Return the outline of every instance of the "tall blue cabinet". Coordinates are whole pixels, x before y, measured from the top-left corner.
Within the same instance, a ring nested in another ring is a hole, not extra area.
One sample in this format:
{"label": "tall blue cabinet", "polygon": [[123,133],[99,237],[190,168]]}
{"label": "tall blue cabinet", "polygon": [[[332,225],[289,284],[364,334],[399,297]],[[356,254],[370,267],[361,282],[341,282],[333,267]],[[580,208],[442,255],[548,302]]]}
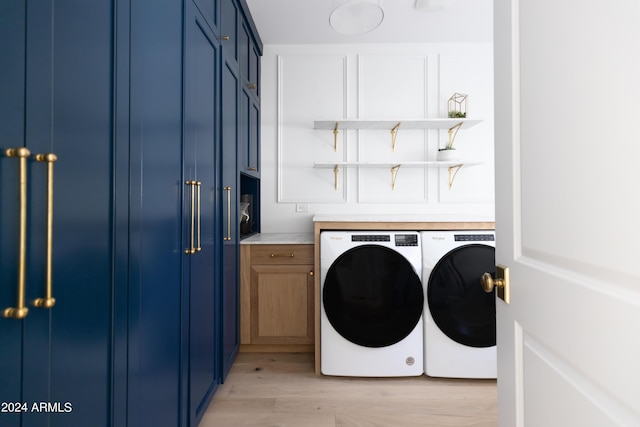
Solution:
{"label": "tall blue cabinet", "polygon": [[3,1],[0,5],[0,224],[0,403],[0,426],[65,426],[113,423],[116,388],[127,384],[122,372],[127,368],[117,356],[124,354],[127,323],[125,308],[127,285],[128,159],[120,157],[127,144],[119,145],[116,115],[121,114],[122,89],[115,86],[116,77],[122,72],[115,34],[119,30],[114,2],[45,2]]}
{"label": "tall blue cabinet", "polygon": [[[244,0],[114,0],[91,2],[64,0],[38,2],[19,0],[0,3],[0,179],[0,339],[4,347],[0,355],[0,426],[196,426],[233,362],[238,348],[238,203],[245,177],[238,164],[245,151],[239,142],[249,126],[239,111],[241,84],[238,62],[231,64],[237,80],[231,89],[225,85],[224,33],[226,16],[221,2],[231,2],[236,9],[232,25],[247,27],[258,54],[262,48]],[[259,194],[259,175],[252,175],[251,190]]]}

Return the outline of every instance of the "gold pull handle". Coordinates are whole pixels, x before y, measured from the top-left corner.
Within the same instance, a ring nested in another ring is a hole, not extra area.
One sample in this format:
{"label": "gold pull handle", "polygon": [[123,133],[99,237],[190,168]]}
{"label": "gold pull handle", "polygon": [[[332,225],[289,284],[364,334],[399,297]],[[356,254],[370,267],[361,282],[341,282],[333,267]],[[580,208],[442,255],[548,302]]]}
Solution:
{"label": "gold pull handle", "polygon": [[294,257],[294,253],[279,254],[277,253],[271,253],[271,258],[281,257],[292,258]]}
{"label": "gold pull handle", "polygon": [[496,279],[493,278],[490,273],[485,272],[481,277],[481,284],[484,291],[490,294],[495,288],[498,297],[505,301],[508,305],[510,303],[509,280],[509,268],[501,265],[498,265],[496,269]]}
{"label": "gold pull handle", "polygon": [[224,187],[224,190],[227,191],[227,235],[223,240],[227,241],[231,241],[231,189],[232,189],[229,185],[228,187]]}
{"label": "gold pull handle", "polygon": [[201,181],[196,181],[195,183],[197,194],[197,244],[195,248],[196,253],[202,251],[201,242]]}
{"label": "gold pull handle", "polygon": [[220,36],[219,39],[221,41],[228,41],[230,40],[230,36]]}
{"label": "gold pull handle", "polygon": [[25,305],[25,284],[26,262],[26,246],[27,224],[27,157],[31,154],[27,148],[21,147],[19,148],[10,148],[5,151],[6,156],[11,158],[16,156],[19,160],[19,233],[18,266],[17,300],[16,307],[8,307],[3,312],[3,316],[7,318],[22,319],[26,317],[28,313],[28,309]]}
{"label": "gold pull handle", "polygon": [[309,274],[309,276],[314,276],[314,272],[312,271],[310,271]]}
{"label": "gold pull handle", "polygon": [[257,168],[255,167],[248,167],[247,170],[250,171],[257,171]]}
{"label": "gold pull handle", "polygon": [[50,308],[54,306],[56,301],[52,294],[52,258],[53,228],[53,190],[54,170],[53,166],[57,159],[56,155],[52,153],[45,154],[35,154],[35,162],[47,162],[47,215],[46,220],[47,224],[46,253],[46,278],[45,297],[34,299],[33,306],[41,308]]}
{"label": "gold pull handle", "polygon": [[184,183],[191,188],[190,201],[190,242],[189,246],[185,251],[186,254],[191,255],[196,252],[195,247],[195,185],[196,181],[188,180]]}
{"label": "gold pull handle", "polygon": [[257,89],[257,84],[253,83],[249,83],[245,86],[247,86],[247,88],[252,89]]}

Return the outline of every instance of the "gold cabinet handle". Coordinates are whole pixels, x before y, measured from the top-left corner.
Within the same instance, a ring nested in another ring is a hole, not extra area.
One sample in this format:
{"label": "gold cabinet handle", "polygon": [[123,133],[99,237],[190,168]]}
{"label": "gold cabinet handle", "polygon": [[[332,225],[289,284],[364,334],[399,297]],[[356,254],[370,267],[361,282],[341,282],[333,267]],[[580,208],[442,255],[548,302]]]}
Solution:
{"label": "gold cabinet handle", "polygon": [[231,189],[232,189],[229,185],[228,187],[224,187],[224,190],[227,191],[227,236],[222,240],[227,241],[231,241]]}
{"label": "gold cabinet handle", "polygon": [[279,253],[271,253],[270,257],[272,258],[281,257],[292,258],[294,257],[294,253],[283,253],[285,254]]}
{"label": "gold cabinet handle", "polygon": [[310,271],[309,274],[309,276],[314,276],[314,271]]}
{"label": "gold cabinet handle", "polygon": [[19,188],[19,228],[18,269],[17,300],[16,307],[9,307],[3,310],[3,316],[7,318],[22,319],[26,317],[28,313],[28,309],[25,305],[25,283],[26,261],[27,214],[27,159],[30,155],[30,151],[27,148],[21,147],[19,148],[10,148],[5,151],[6,156],[10,158],[16,157],[19,161],[19,178],[18,182]]}
{"label": "gold cabinet handle", "polygon": [[190,187],[191,191],[190,198],[190,240],[189,247],[185,251],[186,255],[191,255],[196,252],[195,247],[195,185],[196,181],[190,180],[186,180],[185,184]]}
{"label": "gold cabinet handle", "polygon": [[196,181],[195,183],[197,195],[197,234],[196,232],[197,239],[197,243],[194,249],[196,252],[200,252],[202,250],[201,243],[201,183],[200,181]]}
{"label": "gold cabinet handle", "polygon": [[249,89],[257,89],[257,84],[253,83],[249,83],[245,86]]}
{"label": "gold cabinet handle", "polygon": [[34,299],[33,306],[41,308],[50,308],[54,306],[56,301],[52,294],[52,257],[53,235],[53,200],[54,164],[57,160],[57,156],[52,153],[45,154],[35,154],[35,162],[47,162],[47,211],[46,220],[47,224],[46,251],[46,272],[45,297]]}
{"label": "gold cabinet handle", "polygon": [[220,36],[218,39],[221,41],[229,41],[231,37],[229,36]]}

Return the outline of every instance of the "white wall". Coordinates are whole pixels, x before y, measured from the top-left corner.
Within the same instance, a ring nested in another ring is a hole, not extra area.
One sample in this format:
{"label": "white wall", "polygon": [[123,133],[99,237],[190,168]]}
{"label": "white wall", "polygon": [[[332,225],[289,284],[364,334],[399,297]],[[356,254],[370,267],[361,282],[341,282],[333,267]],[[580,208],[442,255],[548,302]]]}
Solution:
{"label": "white wall", "polygon": [[[455,215],[457,220],[484,218],[492,221],[494,216],[493,113],[493,60],[491,44],[361,45],[266,45],[262,59],[261,128],[261,203],[262,232],[311,232],[313,214],[416,214]],[[390,169],[343,169],[339,172],[338,189],[334,188],[333,169],[314,168],[314,162],[367,161],[372,162],[391,162],[435,160],[437,149],[445,145],[448,139],[446,130],[398,130],[395,152],[391,150],[390,130],[349,130],[340,132],[337,151],[333,151],[333,131],[314,129],[314,120],[333,120],[349,118],[396,120],[447,117],[447,99],[455,92],[468,94],[468,118],[484,120],[478,125],[459,131],[454,144],[464,159],[482,162],[479,166],[464,167],[459,171],[452,188],[448,188],[448,172],[446,168],[400,168],[392,191]],[[296,212],[296,205],[308,206],[308,212]]]}

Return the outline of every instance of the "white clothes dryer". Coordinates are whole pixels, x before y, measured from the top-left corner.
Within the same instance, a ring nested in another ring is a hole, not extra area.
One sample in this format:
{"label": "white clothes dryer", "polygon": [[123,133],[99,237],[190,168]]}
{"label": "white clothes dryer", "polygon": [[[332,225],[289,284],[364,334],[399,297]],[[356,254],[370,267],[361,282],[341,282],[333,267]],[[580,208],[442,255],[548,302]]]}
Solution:
{"label": "white clothes dryer", "polygon": [[368,377],[418,376],[423,374],[423,322],[424,290],[420,278],[422,253],[419,232],[397,231],[322,231],[320,235],[321,324],[320,329],[321,372],[325,375]]}
{"label": "white clothes dryer", "polygon": [[425,231],[420,233],[423,247],[423,270],[422,277],[425,288],[425,352],[424,359],[426,375],[436,377],[463,378],[496,378],[497,372],[496,345],[495,293],[485,293],[481,286],[481,275],[486,272],[495,275],[495,232],[491,230],[465,230],[461,231]]}

